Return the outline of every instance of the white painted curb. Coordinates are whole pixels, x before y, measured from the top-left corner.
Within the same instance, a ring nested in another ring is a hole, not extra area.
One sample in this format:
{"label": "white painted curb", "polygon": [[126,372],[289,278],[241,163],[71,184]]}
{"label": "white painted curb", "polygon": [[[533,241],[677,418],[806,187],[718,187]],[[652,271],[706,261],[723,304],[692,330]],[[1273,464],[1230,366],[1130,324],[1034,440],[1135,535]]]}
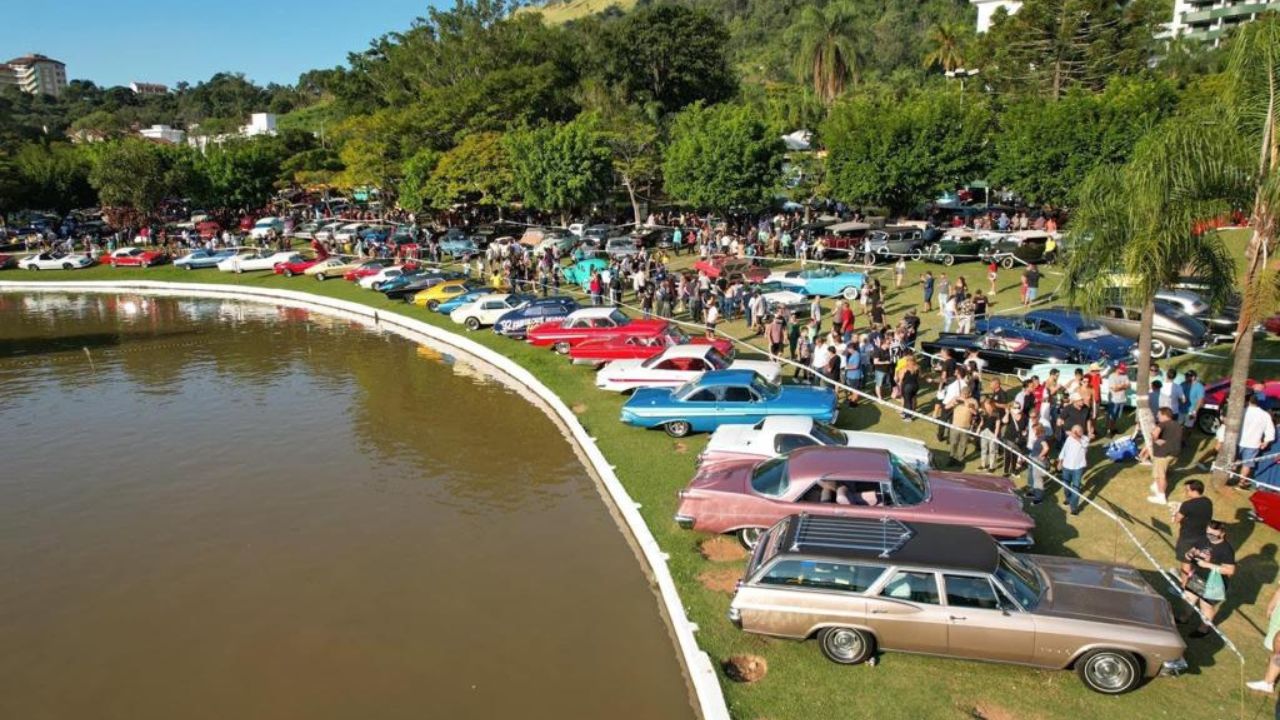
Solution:
{"label": "white painted curb", "polygon": [[298,291],[211,284],[132,280],[116,281],[0,281],[0,291],[120,292],[135,291],[177,296],[224,297],[263,302],[284,301],[331,314],[348,314],[371,319],[378,323],[422,335],[455,347],[498,368],[522,384],[546,403],[571,433],[575,442],[591,463],[649,567],[674,632],[680,656],[697,699],[700,716],[705,720],[728,720],[730,716],[711,658],[698,647],[694,634],[697,628],[687,617],[667,565],[667,558],[638,512],[637,506],[618,479],[611,465],[573,413],[558,396],[520,365],[503,355],[462,336],[398,313],[380,310],[361,304]]}

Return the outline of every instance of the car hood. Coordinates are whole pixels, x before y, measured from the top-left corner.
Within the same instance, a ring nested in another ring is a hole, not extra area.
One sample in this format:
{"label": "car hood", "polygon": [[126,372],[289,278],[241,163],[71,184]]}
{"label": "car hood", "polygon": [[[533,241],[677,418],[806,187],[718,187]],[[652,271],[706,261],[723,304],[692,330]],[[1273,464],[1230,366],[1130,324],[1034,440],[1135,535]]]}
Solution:
{"label": "car hood", "polygon": [[1049,577],[1049,587],[1035,613],[1042,615],[1126,623],[1168,629],[1175,628],[1169,602],[1155,592],[1137,570],[1129,567],[1070,558],[1034,556],[1035,563]]}
{"label": "car hood", "polygon": [[1015,535],[1024,534],[1034,528],[1034,521],[1024,510],[1022,500],[1002,478],[946,473],[930,473],[929,480],[931,497],[929,505],[936,519],[975,525],[988,529],[1005,528]]}

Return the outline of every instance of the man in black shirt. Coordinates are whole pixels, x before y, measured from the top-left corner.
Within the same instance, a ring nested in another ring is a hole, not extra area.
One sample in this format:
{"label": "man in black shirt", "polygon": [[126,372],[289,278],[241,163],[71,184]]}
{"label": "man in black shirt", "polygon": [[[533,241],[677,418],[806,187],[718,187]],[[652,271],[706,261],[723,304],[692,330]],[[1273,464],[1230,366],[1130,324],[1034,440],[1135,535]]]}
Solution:
{"label": "man in black shirt", "polygon": [[1092,415],[1088,406],[1084,404],[1083,399],[1079,394],[1073,392],[1070,397],[1070,402],[1059,411],[1056,425],[1057,429],[1056,435],[1059,442],[1061,442],[1066,433],[1072,426],[1079,425],[1086,430],[1085,434],[1089,437],[1094,437]]}
{"label": "man in black shirt", "polygon": [[1204,495],[1204,483],[1196,478],[1186,482],[1185,487],[1186,498],[1174,514],[1173,521],[1179,525],[1179,531],[1175,548],[1176,557],[1182,560],[1181,570],[1183,583],[1187,583],[1192,571],[1192,565],[1187,559],[1188,553],[1197,545],[1205,541],[1207,528],[1213,517],[1213,502]]}
{"label": "man in black shirt", "polygon": [[[1184,599],[1198,608],[1207,623],[1212,623],[1217,609],[1229,591],[1230,579],[1236,569],[1235,548],[1225,539],[1225,524],[1213,519],[1207,526],[1205,539],[1198,543],[1187,553],[1186,560],[1194,566],[1190,580],[1185,588]],[[1222,597],[1213,596],[1211,578],[1215,572],[1222,578]],[[1202,622],[1197,630],[1189,635],[1194,638],[1205,637],[1212,631],[1209,625]],[[1190,621],[1189,615],[1178,618],[1180,625]]]}
{"label": "man in black shirt", "polygon": [[1040,278],[1040,274],[1035,264],[1029,264],[1026,272],[1024,272],[1024,278],[1026,282],[1027,288],[1026,300],[1025,305],[1030,305],[1035,302],[1038,294],[1038,285]]}
{"label": "man in black shirt", "polygon": [[1152,460],[1153,483],[1151,487],[1152,495],[1148,498],[1149,502],[1162,505],[1167,502],[1168,486],[1168,469],[1177,460],[1181,447],[1182,425],[1173,418],[1172,411],[1168,408],[1160,408],[1158,412],[1158,425],[1153,433]]}

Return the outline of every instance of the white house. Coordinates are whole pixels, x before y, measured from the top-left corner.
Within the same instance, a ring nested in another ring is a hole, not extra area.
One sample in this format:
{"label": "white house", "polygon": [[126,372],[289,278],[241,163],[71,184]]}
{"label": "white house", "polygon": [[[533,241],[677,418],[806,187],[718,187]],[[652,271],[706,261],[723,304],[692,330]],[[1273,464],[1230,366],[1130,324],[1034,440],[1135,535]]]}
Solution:
{"label": "white house", "polygon": [[143,137],[171,144],[182,144],[186,138],[186,134],[183,130],[172,128],[171,126],[158,124],[150,127],[139,130],[139,134]]}
{"label": "white house", "polygon": [[1003,8],[1010,14],[1016,13],[1023,4],[1021,0],[969,0],[978,10],[976,29],[978,33],[984,33],[990,28],[993,16],[998,8]]}

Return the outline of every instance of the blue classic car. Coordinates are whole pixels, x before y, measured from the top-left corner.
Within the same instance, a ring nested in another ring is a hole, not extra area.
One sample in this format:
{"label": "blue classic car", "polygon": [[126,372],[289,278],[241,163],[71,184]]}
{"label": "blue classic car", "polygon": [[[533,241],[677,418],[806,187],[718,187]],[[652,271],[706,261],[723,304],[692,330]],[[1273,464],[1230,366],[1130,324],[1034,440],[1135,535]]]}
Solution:
{"label": "blue classic car", "polygon": [[227,249],[214,251],[199,249],[173,261],[173,266],[191,270],[216,267],[219,262],[235,255],[237,251],[233,249]]}
{"label": "blue classic car", "polygon": [[1055,345],[1077,352],[1082,360],[1093,361],[1108,358],[1116,360],[1127,360],[1133,356],[1135,344],[1130,340],[1115,335],[1095,319],[1090,318],[1077,311],[1060,307],[1055,307],[1030,311],[1022,316],[992,316],[977,322],[977,331],[998,333],[1008,337],[1022,338],[1033,342]]}
{"label": "blue classic car", "polygon": [[469,237],[458,235],[447,235],[440,240],[439,244],[440,252],[444,255],[455,259],[468,257],[480,253],[479,249],[474,240]]}
{"label": "blue classic car", "polygon": [[573,298],[562,296],[553,296],[544,298],[535,298],[528,304],[510,311],[499,318],[493,326],[493,331],[497,334],[516,339],[523,339],[528,328],[546,322],[563,319],[580,306]]}
{"label": "blue classic car", "polygon": [[662,427],[671,437],[682,437],[694,431],[705,432],[712,431],[723,424],[754,424],[769,416],[781,415],[810,417],[826,422],[834,422],[838,414],[837,398],[833,390],[826,387],[772,384],[750,370],[720,370],[708,372],[678,388],[638,388],[623,407],[621,414],[622,422],[644,428]]}
{"label": "blue classic car", "polygon": [[799,292],[812,296],[831,296],[840,295],[851,299],[867,281],[864,273],[841,270],[827,265],[821,265],[795,270],[775,272],[768,277],[767,281],[777,281],[793,287]]}
{"label": "blue classic car", "polygon": [[437,306],[436,311],[447,316],[451,314],[453,310],[465,304],[473,302],[485,295],[495,293],[492,288],[485,287],[456,296],[447,300],[443,301]]}
{"label": "blue classic car", "polygon": [[590,258],[581,260],[561,268],[561,272],[566,282],[580,286],[586,289],[592,273],[600,271],[608,267],[608,261],[601,258]]}

